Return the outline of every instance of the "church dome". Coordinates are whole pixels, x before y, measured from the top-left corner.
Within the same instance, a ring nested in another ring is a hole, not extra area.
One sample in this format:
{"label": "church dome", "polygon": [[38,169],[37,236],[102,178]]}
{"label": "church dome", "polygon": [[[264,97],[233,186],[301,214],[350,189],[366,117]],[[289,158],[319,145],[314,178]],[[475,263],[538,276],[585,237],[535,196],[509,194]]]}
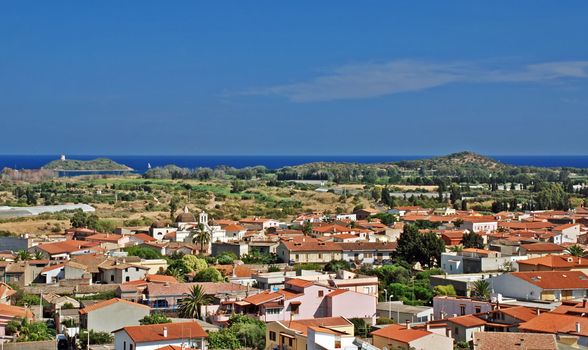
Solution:
{"label": "church dome", "polygon": [[166,226],[166,224],[164,222],[160,221],[156,221],[152,223],[151,228],[165,228]]}
{"label": "church dome", "polygon": [[193,222],[197,222],[196,217],[191,213],[189,211],[187,207],[188,206],[186,206],[183,211],[183,213],[182,213],[177,216],[175,221],[178,223]]}

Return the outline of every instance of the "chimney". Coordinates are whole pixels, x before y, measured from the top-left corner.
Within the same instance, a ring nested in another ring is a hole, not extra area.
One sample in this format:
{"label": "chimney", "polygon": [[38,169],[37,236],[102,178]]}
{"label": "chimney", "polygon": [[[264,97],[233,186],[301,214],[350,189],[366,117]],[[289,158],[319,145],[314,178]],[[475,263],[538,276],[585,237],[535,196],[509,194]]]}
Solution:
{"label": "chimney", "polygon": [[536,310],[536,315],[539,316],[540,314],[540,310],[538,307]]}
{"label": "chimney", "polygon": [[406,325],[406,329],[411,329],[411,325],[409,320],[408,319],[405,323]]}
{"label": "chimney", "polygon": [[587,303],[587,299],[583,299],[582,307],[585,308],[586,308]]}
{"label": "chimney", "polygon": [[579,322],[576,322],[576,333],[580,333],[581,331],[581,326]]}
{"label": "chimney", "polygon": [[452,338],[452,332],[450,328],[446,328],[446,335],[448,338]]}
{"label": "chimney", "polygon": [[430,325],[428,322],[426,325],[426,331],[430,331]]}
{"label": "chimney", "polygon": [[168,329],[167,327],[163,327],[163,337],[166,338],[167,338],[168,334]]}

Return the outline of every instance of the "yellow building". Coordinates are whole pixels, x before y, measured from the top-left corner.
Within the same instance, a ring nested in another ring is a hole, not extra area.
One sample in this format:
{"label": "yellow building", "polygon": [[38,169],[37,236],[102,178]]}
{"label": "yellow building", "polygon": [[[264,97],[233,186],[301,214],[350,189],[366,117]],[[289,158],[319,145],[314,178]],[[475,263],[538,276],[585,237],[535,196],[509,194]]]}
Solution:
{"label": "yellow building", "polygon": [[333,260],[342,260],[342,249],[339,244],[332,242],[320,242],[315,240],[313,241],[282,241],[277,248],[277,254],[284,262],[299,263],[327,263]]}

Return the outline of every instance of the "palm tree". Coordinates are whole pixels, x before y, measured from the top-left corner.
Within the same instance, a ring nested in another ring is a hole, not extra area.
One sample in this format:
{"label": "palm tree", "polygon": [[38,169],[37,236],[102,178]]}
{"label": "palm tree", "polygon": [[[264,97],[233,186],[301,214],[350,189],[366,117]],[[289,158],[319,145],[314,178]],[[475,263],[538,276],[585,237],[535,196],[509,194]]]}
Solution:
{"label": "palm tree", "polygon": [[203,289],[201,285],[194,285],[192,288],[189,296],[180,302],[179,315],[184,318],[194,318],[201,319],[201,306],[210,304],[210,297],[205,294]]}
{"label": "palm tree", "polygon": [[36,253],[35,251],[34,258],[36,260],[43,260],[44,258],[44,256],[42,252],[38,251]]}
{"label": "palm tree", "polygon": [[19,261],[32,260],[33,257],[31,253],[26,250],[19,250],[16,255],[16,260]]}
{"label": "palm tree", "polygon": [[192,231],[193,241],[194,243],[198,243],[200,246],[200,253],[203,253],[205,244],[207,247],[208,245],[211,241],[211,235],[206,229],[203,224],[199,224],[197,230]]}
{"label": "palm tree", "polygon": [[485,299],[489,299],[491,292],[490,283],[486,280],[478,280],[473,283],[472,292],[473,296],[478,298]]}
{"label": "palm tree", "polygon": [[464,247],[460,245],[457,245],[453,246],[449,249],[453,252],[459,252],[463,251]]}
{"label": "palm tree", "polygon": [[575,257],[583,257],[584,255],[584,249],[578,245],[576,244],[567,248],[566,251],[569,254]]}

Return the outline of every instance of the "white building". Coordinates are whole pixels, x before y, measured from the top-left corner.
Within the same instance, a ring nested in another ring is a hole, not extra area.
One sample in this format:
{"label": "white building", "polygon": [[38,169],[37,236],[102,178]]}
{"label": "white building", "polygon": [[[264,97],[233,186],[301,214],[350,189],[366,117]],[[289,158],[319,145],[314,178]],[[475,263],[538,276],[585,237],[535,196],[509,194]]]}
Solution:
{"label": "white building", "polygon": [[494,291],[501,294],[506,297],[510,297],[518,299],[529,300],[558,301],[588,297],[588,276],[580,271],[535,271],[533,272],[517,272],[504,274],[490,278],[489,282]]}

